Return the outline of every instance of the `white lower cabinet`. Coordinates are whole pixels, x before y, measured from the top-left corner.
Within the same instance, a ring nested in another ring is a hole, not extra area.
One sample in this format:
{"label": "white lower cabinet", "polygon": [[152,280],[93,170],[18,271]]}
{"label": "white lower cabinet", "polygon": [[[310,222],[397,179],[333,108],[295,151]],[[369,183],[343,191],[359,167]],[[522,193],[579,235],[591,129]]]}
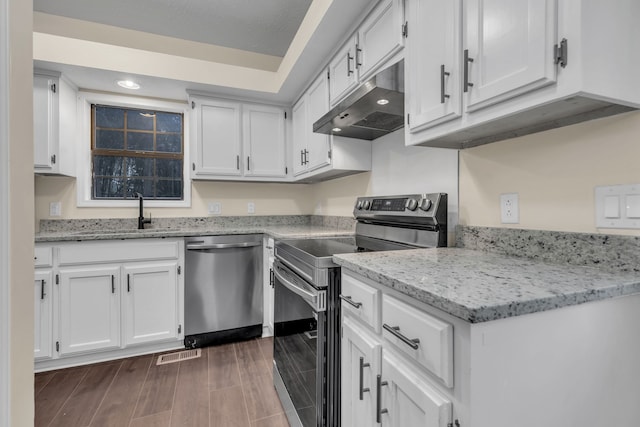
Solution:
{"label": "white lower cabinet", "polygon": [[60,356],[120,347],[120,266],[106,266],[61,270],[59,274],[59,316],[60,322],[57,349]]}
{"label": "white lower cabinet", "polygon": [[[36,371],[46,370],[183,347],[184,285],[182,270],[184,255],[183,239],[136,239],[125,241],[60,242],[49,247],[51,269],[36,268],[35,281],[36,326],[35,349]],[[36,256],[39,248],[36,244]]]}
{"label": "white lower cabinet", "polygon": [[123,297],[124,341],[125,345],[139,344],[161,340],[177,338],[179,325],[178,314],[176,302],[177,288],[177,262],[167,263],[148,263],[123,267],[124,276]]}
{"label": "white lower cabinet", "polygon": [[52,306],[52,296],[51,292],[52,278],[52,269],[37,270],[35,271],[34,286],[35,284],[34,294],[34,313],[35,317],[34,322],[34,355],[35,359],[50,358],[52,354],[52,338],[51,334]]}
{"label": "white lower cabinet", "polygon": [[379,422],[386,426],[408,427],[413,426],[446,427],[451,426],[452,414],[452,404],[450,400],[431,385],[429,380],[417,370],[387,349],[383,349],[382,362],[382,374],[379,379],[380,385],[375,384],[381,394],[379,407],[376,412],[379,416]]}

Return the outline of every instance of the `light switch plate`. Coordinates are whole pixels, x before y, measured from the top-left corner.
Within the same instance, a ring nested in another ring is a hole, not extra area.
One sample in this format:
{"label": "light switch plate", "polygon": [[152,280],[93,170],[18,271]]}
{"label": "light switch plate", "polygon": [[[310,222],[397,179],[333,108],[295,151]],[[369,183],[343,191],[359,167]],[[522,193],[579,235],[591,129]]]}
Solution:
{"label": "light switch plate", "polygon": [[209,215],[220,215],[221,213],[221,202],[211,202],[209,203],[208,204],[208,211]]}
{"label": "light switch plate", "polygon": [[632,184],[630,185],[624,185],[602,186],[595,187],[595,200],[596,228],[640,229],[640,184]]}
{"label": "light switch plate", "polygon": [[518,193],[507,193],[505,194],[501,194],[500,198],[501,214],[501,222],[505,224],[519,224],[519,198]]}

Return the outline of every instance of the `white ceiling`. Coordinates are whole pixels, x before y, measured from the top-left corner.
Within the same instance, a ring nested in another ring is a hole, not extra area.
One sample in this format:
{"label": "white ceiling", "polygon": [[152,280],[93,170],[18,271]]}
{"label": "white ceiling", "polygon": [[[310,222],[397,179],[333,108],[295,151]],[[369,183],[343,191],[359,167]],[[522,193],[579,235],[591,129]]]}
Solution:
{"label": "white ceiling", "polygon": [[[131,30],[232,48],[247,50],[249,55],[256,53],[284,56],[309,8],[318,0],[34,0],[34,10],[49,16],[53,15]],[[68,62],[63,50],[61,62],[43,59],[37,55],[34,59],[34,67],[61,72],[79,88],[132,95],[131,91],[118,87],[115,82],[122,79],[132,79],[143,87],[134,94],[139,96],[181,100],[187,100],[187,90],[202,92],[234,98],[291,105],[316,75],[320,73],[330,57],[370,10],[377,0],[331,0],[327,9],[302,51],[293,62],[279,91],[274,93],[166,78],[96,68],[88,62],[82,66]],[[62,31],[61,36],[75,38],[76,34],[66,34]],[[52,34],[59,34],[54,28]]]}
{"label": "white ceiling", "polygon": [[34,10],[50,14],[187,40],[216,45],[280,57],[284,56],[311,3],[311,0],[108,0],[34,0]]}

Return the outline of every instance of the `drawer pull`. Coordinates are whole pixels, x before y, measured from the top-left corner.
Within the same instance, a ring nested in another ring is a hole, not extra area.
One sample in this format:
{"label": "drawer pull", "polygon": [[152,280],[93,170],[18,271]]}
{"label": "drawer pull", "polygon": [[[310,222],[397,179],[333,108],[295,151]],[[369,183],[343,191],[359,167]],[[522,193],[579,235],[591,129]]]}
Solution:
{"label": "drawer pull", "polygon": [[370,367],[370,363],[364,363],[364,358],[360,356],[359,361],[359,400],[363,401],[363,396],[364,392],[369,392],[371,388],[363,388],[363,376],[364,372],[363,372],[365,367]]}
{"label": "drawer pull", "polygon": [[400,328],[399,326],[392,327],[385,323],[383,324],[383,328],[391,333],[396,337],[416,351],[419,347],[419,343],[420,343],[419,339],[411,339],[406,337],[406,336],[399,332]]}
{"label": "drawer pull", "polygon": [[377,375],[377,385],[376,414],[376,422],[381,424],[381,420],[382,414],[388,413],[389,410],[381,408],[381,390],[382,386],[388,385],[387,381],[381,381],[381,375]]}
{"label": "drawer pull", "polygon": [[362,306],[362,303],[360,302],[355,302],[353,301],[351,296],[348,296],[340,295],[340,299],[341,299],[354,307],[358,309]]}

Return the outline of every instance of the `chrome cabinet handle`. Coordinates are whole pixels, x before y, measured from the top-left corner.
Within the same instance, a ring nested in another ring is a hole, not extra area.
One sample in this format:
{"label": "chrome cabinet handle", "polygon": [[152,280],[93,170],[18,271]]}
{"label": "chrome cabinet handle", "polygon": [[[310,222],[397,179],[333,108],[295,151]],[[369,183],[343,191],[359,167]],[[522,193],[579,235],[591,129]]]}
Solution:
{"label": "chrome cabinet handle", "polygon": [[41,279],[41,300],[44,300],[45,295],[45,280],[43,279]]}
{"label": "chrome cabinet handle", "polygon": [[440,101],[443,105],[444,104],[446,99],[451,97],[447,94],[445,92],[445,77],[450,75],[450,72],[446,72],[445,70],[445,66],[443,63],[440,68],[441,93]]}
{"label": "chrome cabinet handle", "polygon": [[469,50],[465,48],[464,53],[464,60],[463,58],[464,66],[464,75],[463,90],[466,94],[467,93],[469,87],[473,87],[473,83],[469,83],[469,64],[473,62],[473,58],[469,58]]}
{"label": "chrome cabinet handle", "polygon": [[376,422],[381,424],[381,415],[389,412],[386,408],[381,408],[381,390],[382,386],[388,385],[387,381],[381,381],[381,375],[377,375],[377,384],[376,389],[377,393],[376,406]]}
{"label": "chrome cabinet handle", "polygon": [[348,52],[347,55],[347,76],[349,76],[355,72],[351,69],[351,62],[354,58]]}
{"label": "chrome cabinet handle", "polygon": [[363,50],[359,48],[359,44],[356,44],[355,54],[356,68],[357,69],[359,69],[362,64],[361,60],[360,59],[360,54],[362,51]]}
{"label": "chrome cabinet handle", "polygon": [[385,323],[383,324],[383,328],[393,334],[393,335],[412,348],[412,349],[417,350],[419,347],[420,340],[416,338],[417,339],[411,339],[399,332],[400,328],[399,326],[391,326]]}
{"label": "chrome cabinet handle", "polygon": [[360,356],[359,361],[359,400],[363,401],[363,396],[364,392],[369,392],[371,388],[363,388],[364,384],[363,383],[363,373],[365,367],[370,367],[370,363],[364,363],[364,358]]}
{"label": "chrome cabinet handle", "polygon": [[341,294],[340,296],[339,294],[340,299],[346,302],[354,307],[358,309],[362,306],[362,303],[353,301],[351,296],[345,296]]}

